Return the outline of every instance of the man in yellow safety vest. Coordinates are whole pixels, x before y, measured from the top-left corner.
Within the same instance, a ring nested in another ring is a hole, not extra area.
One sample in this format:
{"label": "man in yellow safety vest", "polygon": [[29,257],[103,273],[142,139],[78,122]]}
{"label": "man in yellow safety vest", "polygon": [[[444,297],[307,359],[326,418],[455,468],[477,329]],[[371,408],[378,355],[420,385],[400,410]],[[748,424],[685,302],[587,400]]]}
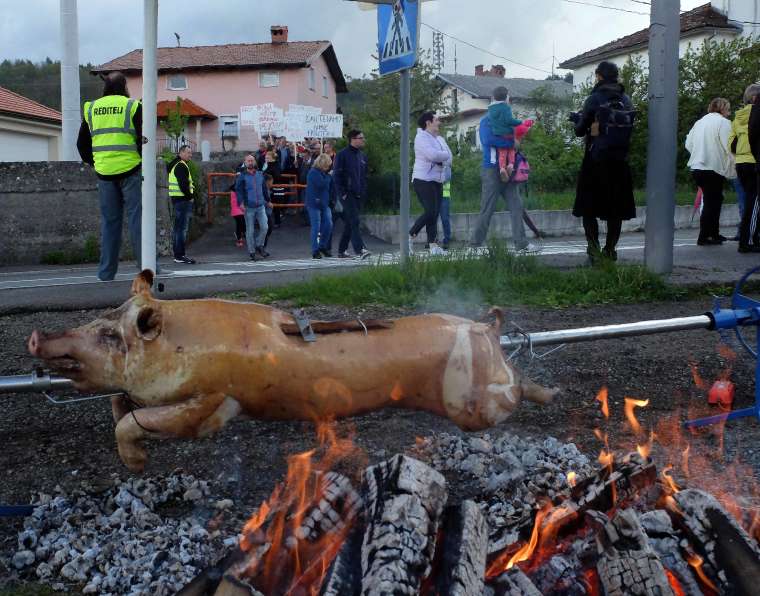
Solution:
{"label": "man in yellow safety vest", "polygon": [[193,155],[190,147],[182,144],[177,155],[167,166],[168,174],[168,189],[174,212],[173,238],[174,263],[191,264],[197,263],[185,254],[185,248],[187,233],[192,212],[194,185],[188,163]]}
{"label": "man in yellow safety vest", "polygon": [[94,166],[98,179],[97,183],[101,215],[101,251],[98,278],[103,281],[113,280],[117,272],[121,241],[123,213],[126,207],[130,240],[139,268],[141,259],[141,182],[142,114],[140,102],[129,97],[126,78],[121,72],[112,72],[104,78],[103,97],[94,101],[85,103],[83,109],[83,121],[78,135],[77,145],[82,161]]}

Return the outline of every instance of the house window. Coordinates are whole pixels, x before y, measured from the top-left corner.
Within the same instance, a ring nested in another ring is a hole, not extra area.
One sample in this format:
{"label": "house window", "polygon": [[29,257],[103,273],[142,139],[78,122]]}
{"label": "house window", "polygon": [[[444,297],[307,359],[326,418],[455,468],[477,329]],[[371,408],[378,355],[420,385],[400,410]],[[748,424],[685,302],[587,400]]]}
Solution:
{"label": "house window", "polygon": [[329,92],[328,85],[328,78],[325,76],[323,76],[322,81],[322,96],[326,98],[328,97],[328,90]]}
{"label": "house window", "polygon": [[187,89],[187,81],[185,75],[181,74],[177,74],[173,75],[169,75],[167,78],[167,88],[170,90],[183,90]]}
{"label": "house window", "polygon": [[310,68],[309,71],[308,85],[310,90],[314,91],[316,87],[315,76],[315,70],[312,68]]}
{"label": "house window", "polygon": [[279,72],[259,72],[259,86],[263,88],[264,87],[278,87],[280,80]]}

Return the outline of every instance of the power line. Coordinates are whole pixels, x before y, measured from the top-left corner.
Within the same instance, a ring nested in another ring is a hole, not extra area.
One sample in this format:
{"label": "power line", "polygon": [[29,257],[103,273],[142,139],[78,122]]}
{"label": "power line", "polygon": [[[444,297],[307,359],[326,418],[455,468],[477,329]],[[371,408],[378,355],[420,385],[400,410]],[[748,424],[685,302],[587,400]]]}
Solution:
{"label": "power line", "polygon": [[552,74],[551,71],[521,63],[506,57],[494,53],[490,51],[457,37],[442,31],[426,23],[422,22],[422,24],[430,29],[454,40],[464,44],[472,48],[500,59],[519,66],[547,74]]}
{"label": "power line", "polygon": [[605,9],[634,14],[647,16],[650,14],[643,12],[637,11],[616,7],[602,5],[585,2],[578,0],[562,0],[563,2]]}

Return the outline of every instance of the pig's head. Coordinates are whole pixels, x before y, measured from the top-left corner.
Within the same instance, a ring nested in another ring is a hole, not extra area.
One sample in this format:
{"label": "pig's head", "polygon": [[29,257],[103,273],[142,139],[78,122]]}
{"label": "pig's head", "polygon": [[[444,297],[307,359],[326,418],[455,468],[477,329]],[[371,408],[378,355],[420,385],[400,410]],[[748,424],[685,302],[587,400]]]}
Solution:
{"label": "pig's head", "polygon": [[105,314],[88,324],[57,334],[47,334],[34,330],[28,342],[28,348],[31,355],[43,360],[46,367],[59,374],[73,380],[78,390],[128,390],[130,361],[144,352],[144,347],[158,338],[163,330],[160,303],[151,296],[150,289],[154,277],[150,270],[145,270],[136,277],[131,288],[132,297],[120,307]]}

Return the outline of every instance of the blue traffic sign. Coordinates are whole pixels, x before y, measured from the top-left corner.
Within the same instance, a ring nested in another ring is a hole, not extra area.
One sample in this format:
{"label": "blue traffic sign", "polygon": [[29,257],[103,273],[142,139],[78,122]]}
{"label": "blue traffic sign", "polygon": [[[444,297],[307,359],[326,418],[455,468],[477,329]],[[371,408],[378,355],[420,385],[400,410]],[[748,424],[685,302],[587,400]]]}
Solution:
{"label": "blue traffic sign", "polygon": [[380,75],[385,75],[411,68],[416,64],[419,35],[419,0],[395,0],[392,5],[382,4],[377,6],[378,26],[378,46],[379,68]]}

